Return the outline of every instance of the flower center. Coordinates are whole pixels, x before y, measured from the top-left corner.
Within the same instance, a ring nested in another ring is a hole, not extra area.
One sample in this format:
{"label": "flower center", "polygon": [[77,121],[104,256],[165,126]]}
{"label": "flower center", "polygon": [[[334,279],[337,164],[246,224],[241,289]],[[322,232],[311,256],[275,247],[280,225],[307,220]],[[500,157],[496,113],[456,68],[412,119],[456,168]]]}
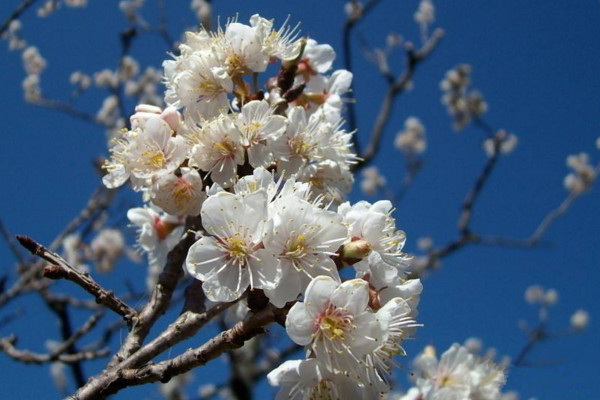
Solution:
{"label": "flower center", "polygon": [[318,326],[320,331],[330,340],[337,340],[344,341],[345,337],[345,334],[353,328],[353,316],[346,313],[344,309],[340,309],[330,304],[320,318]]}
{"label": "flower center", "polygon": [[226,243],[229,255],[229,258],[239,265],[245,265],[247,262],[250,250],[247,245],[244,239],[237,235],[227,238],[227,243]]}
{"label": "flower center", "polygon": [[233,144],[231,142],[227,141],[223,141],[221,142],[217,142],[214,144],[214,148],[223,156],[229,156],[234,153],[235,148]]}
{"label": "flower center", "polygon": [[306,235],[300,234],[293,239],[289,241],[288,247],[288,251],[286,252],[286,256],[293,258],[301,258],[306,252],[306,248],[305,243],[307,239]]}
{"label": "flower center", "polygon": [[148,149],[150,150],[143,151],[141,154],[142,159],[141,162],[143,165],[150,166],[157,169],[163,168],[166,164],[166,159],[164,153],[160,150]]}
{"label": "flower center", "polygon": [[255,144],[259,140],[258,135],[259,131],[263,124],[259,121],[253,121],[248,123],[244,124],[244,126],[246,130],[249,141]]}
{"label": "flower center", "polygon": [[172,192],[174,201],[176,205],[180,210],[182,208],[194,197],[191,183],[186,180],[180,177],[175,184]]}

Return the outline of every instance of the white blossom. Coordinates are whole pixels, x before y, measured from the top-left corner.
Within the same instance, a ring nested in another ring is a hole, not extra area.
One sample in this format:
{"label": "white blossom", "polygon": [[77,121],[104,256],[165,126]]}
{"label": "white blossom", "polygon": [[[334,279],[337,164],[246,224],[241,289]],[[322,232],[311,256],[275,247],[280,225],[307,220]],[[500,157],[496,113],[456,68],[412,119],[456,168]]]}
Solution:
{"label": "white blossom", "polygon": [[111,159],[103,166],[109,173],[103,177],[103,182],[108,188],[120,187],[130,176],[135,188],[150,185],[152,180],[163,174],[169,174],[176,170],[184,160],[187,154],[187,146],[182,136],[171,136],[172,131],[167,122],[157,115],[149,118],[145,124],[124,133],[122,139],[116,139],[111,150]]}
{"label": "white blossom", "polygon": [[275,306],[282,307],[286,302],[296,299],[299,293],[303,293],[310,281],[318,275],[327,275],[338,281],[339,277],[335,263],[331,258],[340,245],[346,240],[346,230],[339,215],[334,212],[324,210],[304,200],[292,195],[279,198],[271,211],[273,215],[264,240],[265,249],[277,256],[278,264],[277,268],[281,271],[282,277],[277,287],[265,292]]}
{"label": "white blossom", "polygon": [[213,301],[233,301],[240,297],[247,288],[272,289],[278,284],[281,277],[281,270],[277,268],[277,262],[274,255],[260,246],[265,234],[264,230],[267,219],[267,194],[263,189],[247,195],[237,195],[226,192],[220,192],[208,198],[204,203],[201,211],[203,226],[207,234],[203,236],[191,246],[186,261],[187,271],[195,278],[203,281],[203,289],[207,297]]}
{"label": "white blossom", "polygon": [[212,180],[225,188],[231,186],[237,177],[237,166],[244,164],[245,156],[244,158],[243,136],[230,117],[226,115],[223,115],[218,118],[205,125],[194,137],[196,143],[192,148],[189,160],[190,166],[196,167],[209,173]]}
{"label": "white blossom", "polygon": [[346,373],[350,373],[354,376],[360,377],[363,366],[363,357],[367,354],[373,352],[382,342],[384,332],[383,328],[375,314],[368,309],[369,295],[368,283],[358,278],[341,283],[327,276],[319,276],[312,280],[305,292],[304,302],[295,304],[289,311],[286,321],[286,330],[291,339],[298,344],[307,346],[314,354],[330,371]]}

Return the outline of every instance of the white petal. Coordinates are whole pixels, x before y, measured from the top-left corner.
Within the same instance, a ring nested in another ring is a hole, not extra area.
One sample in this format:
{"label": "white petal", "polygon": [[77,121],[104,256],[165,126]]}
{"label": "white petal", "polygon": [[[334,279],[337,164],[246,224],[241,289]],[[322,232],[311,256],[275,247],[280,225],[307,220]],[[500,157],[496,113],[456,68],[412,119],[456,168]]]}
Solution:
{"label": "white petal", "polygon": [[314,321],[310,315],[307,312],[305,303],[297,302],[290,310],[287,316],[286,323],[286,330],[291,339],[296,343],[300,345],[307,345],[311,343],[312,339],[312,335],[315,329]]}

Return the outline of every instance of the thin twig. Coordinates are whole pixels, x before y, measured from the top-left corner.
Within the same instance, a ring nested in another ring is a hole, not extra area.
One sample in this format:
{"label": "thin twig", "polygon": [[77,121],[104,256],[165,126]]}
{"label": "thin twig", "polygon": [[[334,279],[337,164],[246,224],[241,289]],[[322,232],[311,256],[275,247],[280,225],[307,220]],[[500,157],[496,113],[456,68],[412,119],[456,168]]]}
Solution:
{"label": "thin twig", "polygon": [[0,38],[10,26],[11,22],[19,18],[28,8],[34,4],[36,0],[24,0],[9,16],[0,26]]}
{"label": "thin twig", "polygon": [[45,267],[43,272],[44,276],[53,279],[66,279],[72,281],[94,296],[97,302],[104,305],[121,316],[127,321],[131,321],[136,314],[136,311],[114,295],[114,293],[107,290],[102,287],[91,278],[88,274],[80,272],[71,266],[61,257],[57,254],[49,250],[29,237],[17,234],[17,238],[21,244],[33,254],[42,258],[49,262],[51,265]]}
{"label": "thin twig", "polygon": [[10,233],[2,221],[0,219],[0,232],[2,235],[9,248],[15,257],[21,265],[26,265],[27,261],[14,240],[14,236],[10,234]]}
{"label": "thin twig", "polygon": [[415,71],[416,66],[428,57],[438,45],[444,35],[442,29],[436,29],[427,42],[417,51],[410,49],[407,50],[407,64],[404,71],[394,82],[389,85],[372,129],[370,135],[370,140],[368,145],[364,152],[359,154],[360,161],[355,165],[355,169],[362,168],[370,163],[378,152],[384,130],[389,120],[394,102],[398,95],[403,92],[411,81]]}
{"label": "thin twig", "polygon": [[10,357],[17,361],[29,364],[39,364],[58,361],[69,364],[81,362],[82,361],[105,357],[109,354],[109,350],[107,348],[95,351],[84,351],[73,354],[59,354],[61,355],[43,354],[37,353],[26,350],[19,350],[14,347],[17,338],[13,336],[11,337],[0,338],[0,350],[1,350]]}

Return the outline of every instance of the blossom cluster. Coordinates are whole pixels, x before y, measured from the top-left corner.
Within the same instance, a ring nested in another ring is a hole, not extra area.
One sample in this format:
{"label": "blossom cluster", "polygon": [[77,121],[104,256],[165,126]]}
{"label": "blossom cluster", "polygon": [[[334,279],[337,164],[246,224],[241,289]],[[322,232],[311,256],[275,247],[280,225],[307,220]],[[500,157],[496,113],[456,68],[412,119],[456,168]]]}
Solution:
{"label": "blossom cluster", "polygon": [[448,350],[444,352],[439,360],[436,356],[434,348],[430,346],[426,347],[425,351],[416,358],[414,363],[417,370],[415,376],[415,386],[408,391],[402,400],[431,400],[436,399],[440,400],[461,399],[496,400],[501,398],[500,388],[506,381],[506,374],[503,367],[486,358],[481,358],[471,352],[465,347],[455,343]]}
{"label": "blossom cluster", "polygon": [[306,347],[307,359],[286,362],[269,375],[269,381],[293,397],[328,393],[333,398],[345,398],[341,393],[354,393],[360,398],[371,398],[389,390],[388,379],[395,355],[403,354],[402,341],[414,332],[417,305],[422,288],[419,279],[406,279],[408,256],[402,252],[406,234],[396,228],[391,201],[349,203],[343,201],[353,182],[351,167],[357,158],[352,151],[352,134],[343,130],[343,97],[350,89],[352,74],[345,70],[330,71],[336,55],[331,46],[298,36],[296,27],[273,28],[273,22],[254,14],[247,25],[233,19],[215,31],[187,32],[178,54],[164,62],[165,109],[146,104],[139,105],[130,120],[131,127],[114,139],[103,182],[109,189],[130,182],[148,204],[128,211],[128,218],[138,229],[138,246],[149,254],[150,265],[149,284],[153,283],[168,254],[183,235],[186,218],[201,221],[184,266],[190,276],[201,281],[205,296],[213,302],[243,302],[247,290],[261,290],[275,308],[290,307],[285,329],[292,340]]}
{"label": "blossom cluster", "polygon": [[470,81],[471,71],[471,67],[466,64],[461,64],[446,73],[445,77],[440,83],[440,87],[444,93],[442,97],[442,102],[446,107],[449,115],[453,117],[454,121],[454,126],[456,130],[461,130],[474,118],[481,116],[487,111],[488,107],[481,93],[475,90],[470,89],[471,79]]}

